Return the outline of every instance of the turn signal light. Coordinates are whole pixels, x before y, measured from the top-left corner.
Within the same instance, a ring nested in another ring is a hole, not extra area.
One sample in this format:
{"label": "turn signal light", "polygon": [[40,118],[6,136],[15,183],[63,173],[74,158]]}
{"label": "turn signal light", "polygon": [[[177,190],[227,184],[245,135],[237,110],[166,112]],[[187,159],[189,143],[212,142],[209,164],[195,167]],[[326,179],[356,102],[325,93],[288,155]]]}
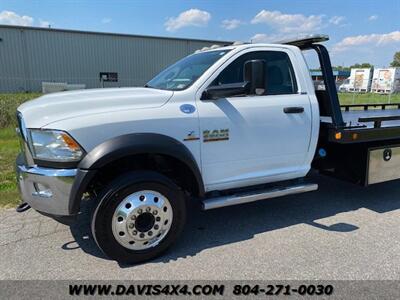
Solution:
{"label": "turn signal light", "polygon": [[78,144],[68,135],[64,133],[61,133],[61,136],[64,141],[69,147],[70,148],[73,150],[78,150],[80,148]]}
{"label": "turn signal light", "polygon": [[342,138],[342,136],[341,132],[337,132],[336,134],[335,132],[335,139],[338,140]]}

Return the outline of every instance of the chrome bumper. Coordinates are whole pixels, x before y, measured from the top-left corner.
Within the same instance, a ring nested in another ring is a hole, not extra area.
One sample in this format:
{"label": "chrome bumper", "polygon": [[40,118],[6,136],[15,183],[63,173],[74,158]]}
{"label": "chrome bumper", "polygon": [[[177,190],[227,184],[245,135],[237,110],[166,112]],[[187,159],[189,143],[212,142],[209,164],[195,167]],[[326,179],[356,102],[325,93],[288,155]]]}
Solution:
{"label": "chrome bumper", "polygon": [[27,203],[33,208],[38,211],[52,215],[63,216],[70,215],[69,208],[69,198],[72,186],[77,170],[75,169],[59,169],[43,168],[35,166],[33,167],[29,167],[24,164],[22,155],[20,154],[17,159],[16,164],[17,181],[22,200]]}

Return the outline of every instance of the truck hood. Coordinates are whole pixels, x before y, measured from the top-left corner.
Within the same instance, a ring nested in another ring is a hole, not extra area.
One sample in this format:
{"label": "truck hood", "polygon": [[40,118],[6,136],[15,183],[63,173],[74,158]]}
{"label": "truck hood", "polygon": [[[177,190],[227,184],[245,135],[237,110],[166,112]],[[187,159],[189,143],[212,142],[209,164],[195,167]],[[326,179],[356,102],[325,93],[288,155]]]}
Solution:
{"label": "truck hood", "polygon": [[40,128],[56,121],[92,114],[116,112],[115,111],[151,108],[159,107],[166,103],[173,95],[173,91],[160,90],[149,88],[106,88],[104,89],[93,89],[49,94],[27,102],[18,107],[18,111],[22,113],[25,123],[28,128]]}

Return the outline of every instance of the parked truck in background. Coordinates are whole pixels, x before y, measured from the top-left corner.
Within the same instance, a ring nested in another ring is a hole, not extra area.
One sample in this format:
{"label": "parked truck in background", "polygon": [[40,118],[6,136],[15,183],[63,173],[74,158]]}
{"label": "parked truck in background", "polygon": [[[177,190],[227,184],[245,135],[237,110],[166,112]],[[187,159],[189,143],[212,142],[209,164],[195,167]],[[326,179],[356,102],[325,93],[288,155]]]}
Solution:
{"label": "parked truck in background", "polygon": [[339,91],[344,92],[369,92],[371,87],[372,78],[373,70],[372,68],[352,68],[351,70],[350,77],[346,79],[344,83],[339,87]]}
{"label": "parked truck in background", "polygon": [[[82,200],[94,201],[94,208],[91,217],[91,231],[98,246],[109,257],[123,263],[136,263],[156,257],[172,245],[184,227],[189,203],[197,203],[205,210],[315,190],[319,187],[308,175],[311,169],[365,186],[400,178],[400,109],[396,106],[380,105],[382,109],[376,109],[378,105],[349,105],[340,107],[328,51],[320,42],[328,40],[327,36],[311,36],[304,39],[286,41],[274,44],[252,44],[234,45],[199,52],[184,58],[166,69],[141,88],[121,88],[99,89],[48,94],[18,107],[18,116],[21,150],[16,163],[17,177],[23,203],[16,210],[23,211],[31,207],[62,222],[73,221],[80,212]],[[324,90],[315,91],[302,51],[312,49],[318,53],[325,86]]]}
{"label": "parked truck in background", "polygon": [[387,94],[400,92],[400,68],[383,68],[375,69],[373,75],[372,83],[372,87],[371,91],[375,93],[382,93]]}
{"label": "parked truck in background", "polygon": [[352,87],[352,85],[350,83],[350,77],[347,78],[342,82],[343,83],[339,85],[338,90],[340,92],[349,92]]}

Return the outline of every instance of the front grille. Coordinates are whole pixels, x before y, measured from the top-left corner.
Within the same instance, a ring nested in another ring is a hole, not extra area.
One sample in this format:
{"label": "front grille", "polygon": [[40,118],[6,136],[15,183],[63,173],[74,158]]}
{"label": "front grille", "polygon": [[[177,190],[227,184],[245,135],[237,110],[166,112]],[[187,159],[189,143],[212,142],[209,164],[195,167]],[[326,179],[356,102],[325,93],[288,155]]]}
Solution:
{"label": "front grille", "polygon": [[22,154],[25,161],[28,165],[33,165],[33,159],[28,146],[28,141],[27,132],[23,118],[21,113],[17,111],[17,120],[18,124],[17,133],[19,138],[20,148]]}
{"label": "front grille", "polygon": [[20,137],[22,137],[25,141],[26,139],[26,128],[23,119],[22,114],[19,112],[17,112],[17,120],[19,132]]}
{"label": "front grille", "polygon": [[[18,128],[16,129],[19,141],[20,147],[21,152],[24,153],[25,151],[25,139],[23,134],[24,130],[23,124],[24,124],[22,117],[22,114],[19,112],[17,112],[17,120]],[[26,133],[26,130],[25,131]]]}

